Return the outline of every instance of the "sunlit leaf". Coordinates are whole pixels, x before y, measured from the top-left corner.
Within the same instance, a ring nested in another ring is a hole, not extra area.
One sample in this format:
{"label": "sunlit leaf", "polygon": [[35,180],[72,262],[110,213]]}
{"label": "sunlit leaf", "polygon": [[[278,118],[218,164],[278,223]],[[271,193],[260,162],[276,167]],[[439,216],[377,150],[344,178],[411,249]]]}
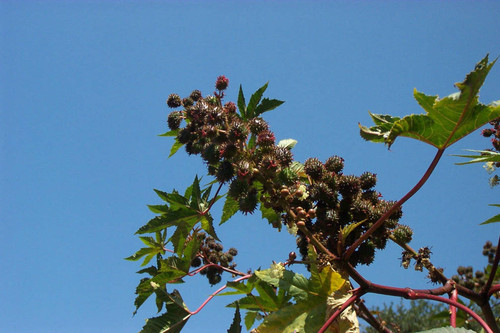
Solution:
{"label": "sunlit leaf", "polygon": [[471,159],[470,161],[457,163],[454,164],[461,165],[476,163],[496,162],[500,162],[500,153],[494,151],[486,150],[468,150],[468,151],[480,153],[477,155],[451,155],[454,156],[461,157]]}
{"label": "sunlit leaf", "polygon": [[174,143],[171,148],[170,152],[169,157],[173,156],[184,144],[180,143],[176,138]]}
{"label": "sunlit leaf", "polygon": [[478,92],[495,61],[488,63],[488,55],[478,63],[473,71],[468,74],[463,82],[454,84],[460,91],[441,99],[436,96],[429,96],[415,90],[413,95],[421,107],[425,110],[427,114],[411,115],[401,118],[384,115],[370,114],[376,126],[370,127],[360,126],[360,134],[364,139],[376,142],[384,142],[390,147],[399,136],[409,137],[432,145],[440,149],[444,149],[490,121],[500,117],[500,100],[487,105],[478,102]]}
{"label": "sunlit leaf", "polygon": [[282,139],[284,140],[280,140],[278,144],[279,147],[284,147],[290,149],[291,149],[297,144],[297,140],[291,139]]}

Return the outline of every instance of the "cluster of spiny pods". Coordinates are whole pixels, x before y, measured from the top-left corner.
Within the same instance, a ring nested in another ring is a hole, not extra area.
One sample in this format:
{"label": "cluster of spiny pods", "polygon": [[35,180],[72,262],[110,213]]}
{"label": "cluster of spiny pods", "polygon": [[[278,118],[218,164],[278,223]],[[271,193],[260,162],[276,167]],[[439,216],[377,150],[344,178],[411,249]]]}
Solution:
{"label": "cluster of spiny pods", "polygon": [[[173,93],[167,99],[168,106],[177,110],[171,112],[168,117],[168,127],[175,132],[177,141],[184,145],[186,152],[191,155],[200,155],[206,164],[209,174],[215,177],[217,181],[228,185],[228,196],[238,203],[239,211],[245,214],[253,213],[260,203],[264,209],[272,209],[280,217],[272,226],[280,229],[284,224],[297,234],[297,243],[301,254],[306,257],[309,240],[301,231],[294,228],[297,221],[303,221],[313,236],[334,254],[341,256],[341,252],[371,226],[392,206],[393,202],[384,200],[374,188],[377,182],[375,173],[366,172],[359,176],[343,174],[344,161],[341,157],[333,156],[322,162],[316,158],[307,159],[303,165],[294,161],[290,148],[276,143],[276,139],[267,122],[260,115],[247,120],[239,114],[233,101],[223,104],[222,100],[229,81],[223,75],[216,80],[216,90],[213,95],[203,97],[198,89],[185,98]],[[403,243],[410,242],[412,235],[411,228],[397,224],[403,212],[399,209],[395,211],[378,230],[354,252],[350,259],[351,264],[369,264],[373,261],[376,249],[383,249],[391,235]],[[339,236],[342,228],[357,223],[346,239]]]}

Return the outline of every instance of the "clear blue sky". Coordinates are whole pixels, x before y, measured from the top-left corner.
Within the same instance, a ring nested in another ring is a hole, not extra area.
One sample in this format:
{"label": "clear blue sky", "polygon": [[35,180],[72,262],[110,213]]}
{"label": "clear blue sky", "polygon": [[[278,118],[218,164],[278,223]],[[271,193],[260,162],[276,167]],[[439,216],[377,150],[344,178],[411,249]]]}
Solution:
{"label": "clear blue sky", "polygon": [[[199,159],[181,153],[168,160],[171,139],[155,136],[166,131],[166,97],[173,92],[186,95],[195,88],[211,94],[216,76],[224,74],[231,80],[226,100],[235,100],[240,82],[248,95],[267,81],[271,81],[266,96],[287,101],[281,108],[266,115],[278,139],[293,137],[299,141],[294,150],[297,161],[313,156],[323,159],[336,154],[346,158],[346,172],[357,174],[369,170],[378,174],[378,188],[386,199],[399,199],[418,180],[435,154],[432,148],[408,139],[399,139],[389,152],[384,146],[365,142],[358,136],[358,122],[370,125],[368,111],[398,115],[422,113],[412,96],[413,89],[442,96],[455,92],[453,83],[461,80],[487,52],[494,58],[500,55],[500,1],[310,1],[101,1],[0,1],[0,250],[1,255],[0,332],[132,332],[140,330],[146,318],[154,315],[154,304],[150,301],[132,318],[134,291],[139,279],[139,264],[122,260],[142,246],[133,232],[154,216],[145,205],[160,203],[152,188],[184,190],[196,174],[206,171]],[[478,223],[499,212],[486,204],[499,202],[498,189],[491,190],[487,183],[488,176],[480,165],[457,167],[457,158],[446,155],[424,189],[404,207],[404,222],[415,228],[414,247],[431,246],[434,253],[432,260],[450,276],[458,265],[484,266],[481,252],[483,241],[498,239],[499,225],[478,226]],[[241,254],[236,257],[240,269],[268,267],[272,260],[283,261],[294,247],[294,240],[286,233],[279,234],[256,216],[240,216],[217,231],[227,247],[237,246]],[[429,286],[423,274],[401,269],[399,263],[400,249],[392,246],[364,271],[373,282],[419,287]],[[187,323],[185,332],[226,332],[233,312],[222,307],[231,300],[220,298]],[[179,287],[189,308],[194,309],[213,291],[203,279]],[[491,70],[480,96],[485,104],[500,98],[500,63]],[[449,154],[462,153],[465,148],[486,148],[490,143],[476,132],[462,142],[450,148]],[[392,299],[368,296],[368,307]]]}

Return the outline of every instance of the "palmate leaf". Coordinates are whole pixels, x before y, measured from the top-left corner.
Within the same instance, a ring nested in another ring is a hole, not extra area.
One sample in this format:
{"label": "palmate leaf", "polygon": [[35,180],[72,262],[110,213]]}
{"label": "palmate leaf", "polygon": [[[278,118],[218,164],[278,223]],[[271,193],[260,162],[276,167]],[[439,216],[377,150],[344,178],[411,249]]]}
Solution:
{"label": "palmate leaf", "polygon": [[425,331],[417,332],[420,333],[475,333],[475,331],[470,330],[463,328],[445,327],[441,327],[443,328],[437,328]]}
{"label": "palmate leaf", "polygon": [[427,114],[411,115],[401,118],[384,115],[370,114],[376,126],[370,128],[360,125],[360,134],[364,139],[375,142],[383,142],[390,147],[399,136],[409,137],[432,145],[439,149],[444,149],[472,132],[488,122],[500,117],[500,100],[487,105],[478,102],[478,92],[495,61],[488,63],[488,55],[478,63],[473,71],[468,74],[463,82],[454,84],[460,91],[441,99],[436,96],[429,96],[415,90],[413,95],[421,107],[425,110]]}
{"label": "palmate leaf", "polygon": [[[247,283],[227,284],[237,290],[230,294],[246,294],[247,296],[237,301],[240,308],[248,311],[245,322],[247,328],[252,326],[261,311],[270,312],[256,329],[256,332],[263,333],[288,332],[316,332],[324,324],[327,307],[327,300],[329,296],[344,286],[345,281],[338,273],[327,267],[320,271],[315,265],[311,263],[311,278],[309,279],[300,274],[285,269],[279,264],[273,264],[270,269],[256,271]],[[233,302],[229,307],[235,307],[237,302]]]}
{"label": "palmate leaf", "polygon": [[165,293],[165,303],[167,312],[160,316],[148,319],[145,325],[139,333],[179,333],[184,326],[191,315],[182,301],[182,297],[175,289],[173,293]]}

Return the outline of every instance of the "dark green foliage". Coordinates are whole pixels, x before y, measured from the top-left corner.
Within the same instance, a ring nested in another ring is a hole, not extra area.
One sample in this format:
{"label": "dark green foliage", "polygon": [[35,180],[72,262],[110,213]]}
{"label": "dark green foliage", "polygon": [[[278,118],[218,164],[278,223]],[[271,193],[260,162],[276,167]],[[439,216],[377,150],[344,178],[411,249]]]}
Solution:
{"label": "dark green foliage", "polygon": [[[409,333],[422,331],[437,327],[449,326],[449,318],[440,318],[434,319],[435,315],[443,311],[447,311],[449,309],[446,305],[439,303],[435,303],[423,300],[417,300],[415,301],[410,301],[406,304],[401,301],[398,305],[391,303],[389,305],[385,304],[381,307],[376,307],[370,310],[375,316],[386,323],[386,326],[394,332],[404,332]],[[376,333],[377,331],[371,327],[363,327],[362,331],[368,333]]]}

